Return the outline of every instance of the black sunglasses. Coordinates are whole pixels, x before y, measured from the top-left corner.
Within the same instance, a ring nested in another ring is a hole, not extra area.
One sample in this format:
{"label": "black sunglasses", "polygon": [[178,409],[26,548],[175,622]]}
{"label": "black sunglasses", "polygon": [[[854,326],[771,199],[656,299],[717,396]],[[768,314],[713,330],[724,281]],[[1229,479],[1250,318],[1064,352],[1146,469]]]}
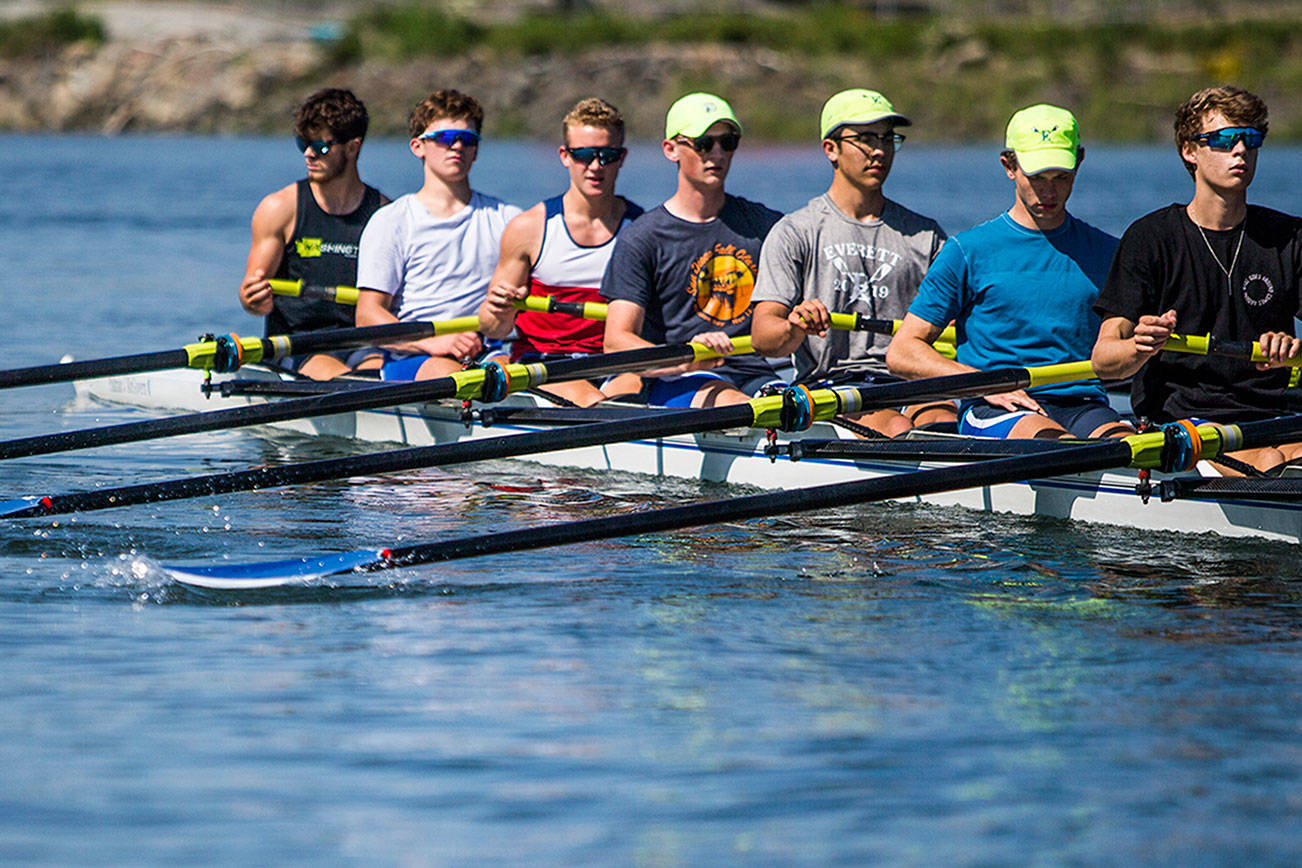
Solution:
{"label": "black sunglasses", "polygon": [[703,135],[695,138],[682,136],[679,140],[701,154],[707,154],[711,152],[716,142],[717,142],[724,152],[734,152],[739,145],[741,137],[739,133],[730,132],[719,135]]}
{"label": "black sunglasses", "polygon": [[600,147],[593,146],[585,147],[567,147],[563,149],[571,158],[584,165],[589,165],[595,158],[600,166],[605,166],[618,162],[627,154],[627,148],[606,146]]}
{"label": "black sunglasses", "polygon": [[327,156],[331,149],[341,143],[337,141],[329,140],[321,140],[309,141],[297,136],[295,139],[299,152],[301,153],[309,149],[318,158]]}
{"label": "black sunglasses", "polygon": [[445,147],[450,147],[456,143],[460,143],[465,149],[479,144],[481,137],[478,133],[472,130],[456,129],[447,129],[425,133],[417,138],[424,141],[431,141]]}

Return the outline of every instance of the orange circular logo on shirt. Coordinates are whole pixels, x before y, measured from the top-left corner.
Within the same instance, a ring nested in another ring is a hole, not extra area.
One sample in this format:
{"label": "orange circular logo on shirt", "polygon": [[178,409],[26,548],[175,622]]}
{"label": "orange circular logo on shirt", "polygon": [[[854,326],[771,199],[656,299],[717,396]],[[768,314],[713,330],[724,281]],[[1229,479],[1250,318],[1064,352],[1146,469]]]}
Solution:
{"label": "orange circular logo on shirt", "polygon": [[698,314],[715,325],[722,326],[744,322],[749,318],[751,297],[755,282],[756,268],[753,260],[748,252],[735,246],[717,243],[702,255],[690,267],[690,289],[694,296]]}

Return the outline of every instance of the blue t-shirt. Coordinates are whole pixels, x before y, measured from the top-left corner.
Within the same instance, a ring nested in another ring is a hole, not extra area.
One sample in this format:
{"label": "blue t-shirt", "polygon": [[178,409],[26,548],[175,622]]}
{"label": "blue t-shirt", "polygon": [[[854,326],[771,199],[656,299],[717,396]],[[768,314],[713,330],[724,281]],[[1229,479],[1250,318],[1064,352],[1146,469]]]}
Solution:
{"label": "blue t-shirt", "polygon": [[[1101,321],[1092,306],[1106,280],[1118,239],[1068,215],[1062,226],[1048,232],[1024,228],[1006,213],[947,240],[925,277],[908,312],[940,328],[955,320],[958,338],[957,360],[980,370],[1048,365],[1090,359]],[[1104,398],[1104,392],[1097,379],[1035,388],[1036,393]]]}

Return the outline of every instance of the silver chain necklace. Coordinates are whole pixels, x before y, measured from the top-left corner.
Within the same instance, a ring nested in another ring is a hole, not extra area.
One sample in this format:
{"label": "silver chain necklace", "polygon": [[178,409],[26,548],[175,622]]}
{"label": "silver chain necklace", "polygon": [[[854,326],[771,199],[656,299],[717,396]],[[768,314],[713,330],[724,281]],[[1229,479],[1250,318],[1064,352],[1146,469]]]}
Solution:
{"label": "silver chain necklace", "polygon": [[1227,279],[1227,291],[1231,294],[1233,293],[1232,280],[1232,273],[1237,261],[1246,229],[1246,220],[1245,220],[1232,258],[1228,268],[1222,263],[1212,247],[1209,240],[1201,226],[1194,222],[1210,254]]}

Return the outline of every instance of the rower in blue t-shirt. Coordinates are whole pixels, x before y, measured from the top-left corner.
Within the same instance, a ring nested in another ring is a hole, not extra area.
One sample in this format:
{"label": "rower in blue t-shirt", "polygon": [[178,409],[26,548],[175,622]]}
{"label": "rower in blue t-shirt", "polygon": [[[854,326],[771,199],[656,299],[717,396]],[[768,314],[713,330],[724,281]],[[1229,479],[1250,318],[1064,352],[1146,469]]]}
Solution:
{"label": "rower in blue t-shirt", "polygon": [[[1065,209],[1083,152],[1074,116],[1064,109],[1040,104],[1017,112],[1009,123],[1001,163],[1015,186],[1015,203],[1006,213],[948,240],[934,261],[886,354],[892,372],[911,379],[1006,367],[1042,366],[1089,359],[1100,323],[1092,307],[1108,273],[1118,239],[1071,216]],[[1003,438],[1124,436],[1135,431],[1112,409],[1098,380],[1091,380],[990,395],[960,403],[959,433]],[[957,329],[957,357],[950,361],[931,345],[952,320]]]}

